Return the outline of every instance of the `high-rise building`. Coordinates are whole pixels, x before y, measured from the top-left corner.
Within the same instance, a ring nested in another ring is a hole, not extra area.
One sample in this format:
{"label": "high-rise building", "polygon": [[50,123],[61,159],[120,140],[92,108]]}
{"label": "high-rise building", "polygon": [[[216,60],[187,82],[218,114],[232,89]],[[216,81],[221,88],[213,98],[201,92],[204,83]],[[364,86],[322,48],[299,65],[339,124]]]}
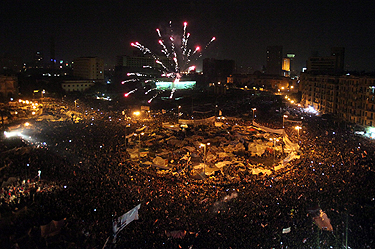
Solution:
{"label": "high-rise building", "polygon": [[306,65],[307,63],[307,72],[331,73],[342,73],[344,70],[344,65],[345,49],[342,47],[332,47],[331,50],[331,55],[329,56],[313,56],[308,59]]}
{"label": "high-rise building", "polygon": [[267,47],[266,64],[266,72],[267,74],[276,75],[282,75],[282,66],[283,56],[282,52],[283,48],[282,46],[269,46]]}
{"label": "high-rise building", "polygon": [[226,83],[227,79],[227,77],[234,73],[235,67],[235,61],[233,60],[220,60],[212,58],[205,58],[203,61],[203,74],[205,78],[206,82],[210,83],[215,82],[222,82]]}
{"label": "high-rise building", "polygon": [[331,50],[331,56],[334,56],[335,58],[335,72],[343,72],[344,70],[344,64],[345,52],[345,48],[343,47],[332,47]]}
{"label": "high-rise building", "polygon": [[56,65],[55,48],[55,40],[54,36],[51,36],[50,43],[50,67],[53,69],[55,69]]}
{"label": "high-rise building", "polygon": [[39,51],[37,51],[34,56],[34,63],[35,68],[43,68],[43,56],[41,52]]}
{"label": "high-rise building", "polygon": [[73,63],[73,76],[74,76],[81,79],[99,81],[97,82],[104,81],[104,63],[103,59],[96,57],[81,57],[76,59],[75,59]]}
{"label": "high-rise building", "polygon": [[23,67],[22,58],[20,57],[10,56],[4,55],[6,56],[0,56],[0,73],[17,73],[21,72],[21,71]]}
{"label": "high-rise building", "polygon": [[283,58],[282,71],[283,69],[283,76],[288,77],[290,77],[290,73],[291,69],[290,68],[291,62],[290,58]]}

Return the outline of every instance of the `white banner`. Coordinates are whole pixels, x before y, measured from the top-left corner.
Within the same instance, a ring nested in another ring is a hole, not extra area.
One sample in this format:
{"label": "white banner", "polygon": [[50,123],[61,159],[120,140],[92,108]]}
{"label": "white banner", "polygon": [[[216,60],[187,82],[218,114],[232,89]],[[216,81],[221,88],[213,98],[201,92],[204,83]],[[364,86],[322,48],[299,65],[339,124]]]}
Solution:
{"label": "white banner", "polygon": [[257,127],[262,130],[269,133],[273,133],[277,134],[284,135],[285,133],[284,129],[274,129],[263,126],[259,124],[254,121],[253,122],[253,126]]}
{"label": "white banner", "polygon": [[138,211],[140,208],[141,204],[139,204],[131,210],[121,216],[116,218],[113,222],[113,231],[115,235],[119,232],[126,226],[131,222],[134,220],[138,220]]}

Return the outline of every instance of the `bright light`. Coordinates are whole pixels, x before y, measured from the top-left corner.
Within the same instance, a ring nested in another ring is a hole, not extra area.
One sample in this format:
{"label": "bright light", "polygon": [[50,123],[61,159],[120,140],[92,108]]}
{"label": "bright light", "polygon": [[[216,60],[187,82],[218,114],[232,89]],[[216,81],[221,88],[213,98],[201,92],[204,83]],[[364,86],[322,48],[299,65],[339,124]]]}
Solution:
{"label": "bright light", "polygon": [[6,138],[14,137],[18,136],[22,136],[21,135],[20,131],[14,130],[16,131],[12,131],[10,132],[4,131],[4,134]]}
{"label": "bright light", "polygon": [[298,130],[302,129],[302,127],[300,126],[296,126],[295,129]]}
{"label": "bright light", "polygon": [[25,128],[26,127],[30,126],[30,124],[31,123],[27,122],[25,123],[24,124]]}
{"label": "bright light", "polygon": [[305,111],[310,113],[317,114],[318,114],[318,110],[317,112],[313,107],[314,106],[309,106],[303,110],[305,110]]}
{"label": "bright light", "polygon": [[134,110],[133,115],[138,116],[141,114],[140,111],[135,111]]}

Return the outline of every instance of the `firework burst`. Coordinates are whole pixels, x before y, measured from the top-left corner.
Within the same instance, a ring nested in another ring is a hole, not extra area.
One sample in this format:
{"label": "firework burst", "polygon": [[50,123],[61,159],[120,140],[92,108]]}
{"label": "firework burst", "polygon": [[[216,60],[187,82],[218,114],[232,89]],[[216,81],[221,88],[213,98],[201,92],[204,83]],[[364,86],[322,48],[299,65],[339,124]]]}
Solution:
{"label": "firework burst", "polygon": [[[188,22],[183,22],[182,35],[175,35],[172,26],[171,20],[169,23],[169,34],[165,36],[160,29],[155,29],[158,37],[158,43],[161,47],[161,52],[163,56],[158,55],[145,46],[138,42],[131,43],[132,46],[140,50],[143,54],[151,56],[154,59],[155,65],[143,65],[148,68],[152,67],[160,72],[161,77],[170,78],[174,83],[178,83],[183,75],[188,73],[188,70],[194,67],[190,64],[202,56],[202,53],[217,39],[214,37],[206,44],[203,51],[199,45],[194,48],[189,47],[189,39],[191,35],[187,31]],[[135,76],[141,82],[140,78],[148,78],[140,74],[135,73],[127,76]],[[172,85],[171,99],[176,89]],[[127,81],[123,81],[123,83],[132,82],[132,79]],[[150,82],[149,78],[143,82]]]}

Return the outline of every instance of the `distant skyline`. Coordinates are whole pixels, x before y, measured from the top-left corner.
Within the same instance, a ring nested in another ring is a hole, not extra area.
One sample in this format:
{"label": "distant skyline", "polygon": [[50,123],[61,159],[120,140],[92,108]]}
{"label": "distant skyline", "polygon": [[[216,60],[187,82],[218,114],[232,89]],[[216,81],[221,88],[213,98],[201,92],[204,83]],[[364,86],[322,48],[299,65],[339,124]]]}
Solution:
{"label": "distant skyline", "polygon": [[346,70],[375,71],[375,10],[363,1],[348,2],[330,1],[246,1],[239,0],[229,1],[132,1],[45,1],[37,1],[5,0],[0,2],[0,56],[6,55],[22,57],[26,61],[32,61],[35,51],[41,51],[46,62],[50,57],[50,39],[54,36],[56,60],[70,61],[79,56],[97,56],[103,58],[106,64],[113,66],[117,55],[130,54],[133,49],[129,43],[137,41],[148,47],[155,52],[160,51],[156,29],[166,30],[171,20],[175,33],[181,34],[184,21],[188,22],[188,31],[192,34],[189,43],[193,46],[197,45],[204,46],[214,35],[217,39],[204,54],[202,58],[230,59],[235,60],[237,66],[250,67],[254,70],[260,70],[266,63],[266,46],[283,45],[283,54],[292,53],[296,54],[295,61],[296,69],[299,70],[306,65],[306,61],[315,50],[322,56],[330,56],[330,47],[345,47],[345,65]]}

